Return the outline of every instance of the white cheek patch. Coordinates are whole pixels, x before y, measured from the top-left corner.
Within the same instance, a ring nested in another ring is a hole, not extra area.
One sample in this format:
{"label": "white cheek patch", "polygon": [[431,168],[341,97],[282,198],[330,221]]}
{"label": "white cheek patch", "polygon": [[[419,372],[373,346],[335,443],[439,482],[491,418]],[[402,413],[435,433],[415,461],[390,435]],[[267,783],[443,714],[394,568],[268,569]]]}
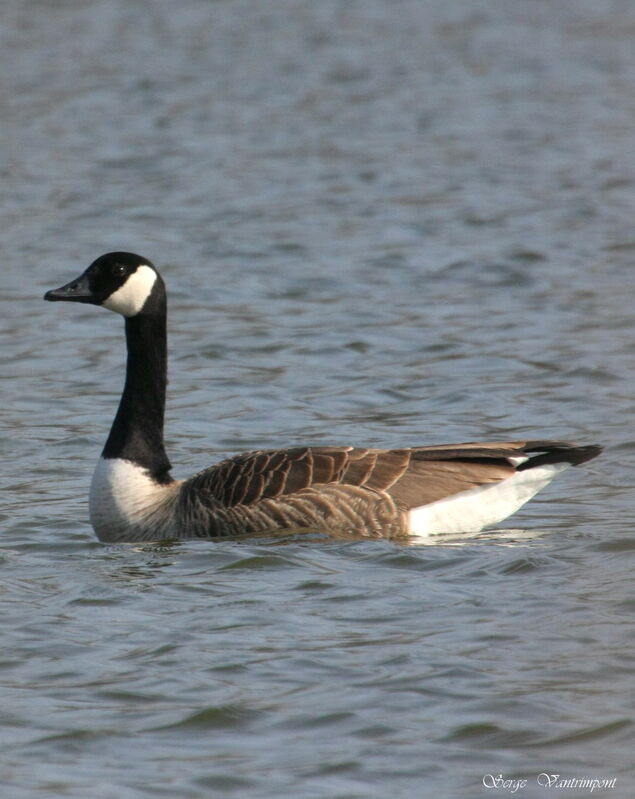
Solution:
{"label": "white cheek patch", "polygon": [[140,265],[134,273],[130,275],[124,284],[103,302],[102,306],[125,317],[131,317],[139,313],[149,296],[157,277],[156,272],[150,267],[146,265]]}

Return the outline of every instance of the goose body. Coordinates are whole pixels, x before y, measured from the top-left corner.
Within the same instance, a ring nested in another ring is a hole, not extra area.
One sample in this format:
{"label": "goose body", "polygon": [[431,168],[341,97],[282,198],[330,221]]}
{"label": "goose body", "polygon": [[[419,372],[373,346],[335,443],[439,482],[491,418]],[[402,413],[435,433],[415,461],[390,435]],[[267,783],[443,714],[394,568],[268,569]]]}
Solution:
{"label": "goose body", "polygon": [[474,443],[381,450],[349,447],[305,447],[244,453],[220,462],[186,480],[173,480],[163,440],[164,413],[167,378],[166,293],[162,277],[148,260],[131,253],[116,252],[101,256],[77,279],[44,295],[47,300],[97,304],[124,316],[128,354],[125,385],[118,410],[92,480],[90,492],[90,519],[97,535],[103,541],[131,542],[163,539],[228,537],[290,529],[318,530],[381,537],[477,532],[510,516],[565,468],[590,460],[602,450],[596,445],[582,446],[560,441],[525,441]]}

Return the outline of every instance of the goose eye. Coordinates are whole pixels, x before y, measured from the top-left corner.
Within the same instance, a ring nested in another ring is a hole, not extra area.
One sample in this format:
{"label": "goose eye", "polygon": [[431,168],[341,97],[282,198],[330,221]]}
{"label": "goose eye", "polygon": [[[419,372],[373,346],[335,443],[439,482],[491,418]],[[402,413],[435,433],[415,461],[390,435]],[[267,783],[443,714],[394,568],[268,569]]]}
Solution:
{"label": "goose eye", "polygon": [[124,265],[120,264],[116,264],[111,267],[111,272],[113,276],[121,276],[125,274],[126,273],[126,269]]}

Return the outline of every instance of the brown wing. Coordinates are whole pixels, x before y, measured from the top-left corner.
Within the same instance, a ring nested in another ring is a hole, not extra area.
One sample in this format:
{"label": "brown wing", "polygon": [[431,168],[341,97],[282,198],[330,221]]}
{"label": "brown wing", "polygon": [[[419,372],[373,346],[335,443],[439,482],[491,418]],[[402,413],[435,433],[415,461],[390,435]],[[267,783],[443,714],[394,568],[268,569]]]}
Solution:
{"label": "brown wing", "polygon": [[378,459],[377,455],[391,455],[387,453],[349,447],[306,447],[281,450],[248,452],[226,460],[196,475],[187,482],[187,488],[211,495],[222,504],[229,507],[241,504],[252,504],[262,499],[268,499],[291,494],[315,485],[332,484],[362,485],[367,483],[375,471],[377,487],[384,488],[400,476],[403,470],[404,457]]}
{"label": "brown wing", "polygon": [[293,494],[304,489],[325,484],[360,487],[389,494],[401,509],[417,507],[480,485],[499,481],[508,477],[518,468],[510,458],[530,458],[525,466],[562,461],[578,463],[593,457],[599,450],[594,447],[579,447],[563,442],[521,442],[472,443],[389,450],[367,449],[347,447],[311,447],[245,453],[223,461],[186,481],[187,490],[208,495],[224,506],[250,505],[259,501]]}

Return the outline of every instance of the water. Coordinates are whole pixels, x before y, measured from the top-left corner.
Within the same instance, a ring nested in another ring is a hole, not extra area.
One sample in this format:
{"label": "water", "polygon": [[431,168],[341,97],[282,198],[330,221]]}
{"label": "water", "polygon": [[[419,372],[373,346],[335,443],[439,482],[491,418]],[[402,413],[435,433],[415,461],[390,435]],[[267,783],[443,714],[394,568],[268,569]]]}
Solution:
{"label": "water", "polygon": [[[633,289],[635,10],[631,2],[382,1],[230,0],[42,2],[7,1],[0,41],[3,82],[1,369],[3,523],[0,654],[0,776],[4,795],[95,798],[292,796],[296,799],[502,796],[513,789],[483,787],[484,776],[528,779],[514,796],[588,796],[590,788],[541,788],[537,775],[616,780],[593,796],[633,797],[633,591]],[[86,486],[116,407],[124,362],[121,320],[92,308],[46,305],[41,294],[78,274],[94,257],[113,248],[139,251],[159,264],[171,291],[168,449],[181,477],[239,450],[310,442],[384,446],[532,436],[603,442],[604,457],[562,476],[502,530],[420,546],[299,538],[109,547],[96,542],[87,521]]]}

